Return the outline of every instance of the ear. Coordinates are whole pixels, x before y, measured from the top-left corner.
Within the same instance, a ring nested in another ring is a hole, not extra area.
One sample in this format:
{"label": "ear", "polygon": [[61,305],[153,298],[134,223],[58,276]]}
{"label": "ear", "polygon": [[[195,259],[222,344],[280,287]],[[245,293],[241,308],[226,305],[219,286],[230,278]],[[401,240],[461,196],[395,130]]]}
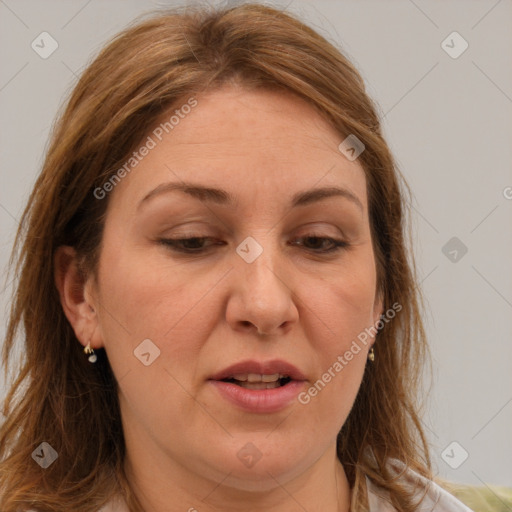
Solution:
{"label": "ear", "polygon": [[384,312],[383,305],[383,300],[382,293],[379,289],[376,293],[373,312],[373,324],[375,325],[379,320]]}
{"label": "ear", "polygon": [[90,342],[92,348],[99,348],[102,344],[102,339],[98,337],[99,329],[97,310],[94,300],[94,282],[92,276],[84,276],[80,268],[76,252],[72,247],[62,246],[57,249],[54,258],[54,269],[55,283],[59,293],[62,307],[64,312],[74,331],[77,338],[84,347]]}

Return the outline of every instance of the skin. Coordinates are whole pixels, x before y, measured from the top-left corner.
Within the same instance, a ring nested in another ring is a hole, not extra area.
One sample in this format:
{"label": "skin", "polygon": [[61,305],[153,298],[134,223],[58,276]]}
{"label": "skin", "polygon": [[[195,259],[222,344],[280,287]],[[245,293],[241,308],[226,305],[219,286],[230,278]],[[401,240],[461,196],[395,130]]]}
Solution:
{"label": "skin", "polygon": [[[349,510],[350,491],[343,468],[336,456],[336,437],[350,411],[360,385],[371,341],[306,406],[295,400],[280,412],[265,414],[245,412],[223,399],[207,378],[239,360],[284,359],[299,368],[308,378],[304,389],[314,384],[366,327],[376,324],[383,310],[376,289],[376,271],[369,224],[365,174],[359,162],[346,159],[337,148],[343,138],[308,104],[293,95],[228,86],[197,97],[198,104],[110,193],[98,273],[81,282],[72,248],[60,247],[55,259],[57,282],[63,308],[81,344],[105,348],[120,389],[119,397],[127,450],[126,468],[133,487],[147,511],[250,511]],[[199,200],[177,191],[158,194],[139,205],[143,198],[161,183],[186,181],[227,189],[238,201],[232,207]],[[339,195],[291,209],[289,202],[295,192],[327,186],[340,186],[354,193],[362,207]],[[184,238],[189,235],[210,237],[217,242],[200,255],[185,256],[158,242],[162,238]],[[146,367],[134,355],[135,348],[148,337],[160,349],[160,356]],[[249,235],[261,245],[263,253],[249,264],[234,250]],[[245,444],[252,443],[262,455],[257,463],[247,468],[236,455]],[[314,252],[332,245],[307,238],[313,236],[345,240],[349,246],[331,254]]]}

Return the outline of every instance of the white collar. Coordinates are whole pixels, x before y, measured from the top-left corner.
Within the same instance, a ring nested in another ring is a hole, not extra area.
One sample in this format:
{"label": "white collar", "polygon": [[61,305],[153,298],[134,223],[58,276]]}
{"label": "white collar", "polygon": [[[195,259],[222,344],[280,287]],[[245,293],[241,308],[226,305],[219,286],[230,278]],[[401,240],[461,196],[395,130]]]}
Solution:
{"label": "white collar", "polygon": [[[391,459],[387,464],[388,468],[402,479],[404,484],[414,490],[414,494],[418,501],[423,497],[415,512],[473,512],[469,508],[435,482],[427,479],[415,471],[410,468],[406,467],[404,463],[396,459]],[[373,483],[367,476],[366,481],[368,493],[369,512],[397,512],[396,508],[392,506],[388,493],[382,488]]]}

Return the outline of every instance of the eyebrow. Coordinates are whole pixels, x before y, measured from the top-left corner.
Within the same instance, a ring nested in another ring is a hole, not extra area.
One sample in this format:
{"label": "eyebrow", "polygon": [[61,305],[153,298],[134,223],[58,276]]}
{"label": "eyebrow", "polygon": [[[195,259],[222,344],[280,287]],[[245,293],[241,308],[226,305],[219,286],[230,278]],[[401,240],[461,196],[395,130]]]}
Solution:
{"label": "eyebrow", "polygon": [[[199,200],[226,206],[237,206],[238,202],[232,194],[225,190],[190,182],[167,182],[159,185],[148,193],[139,203],[138,208],[156,196],[173,191],[179,191]],[[346,199],[357,205],[364,212],[364,208],[359,198],[352,192],[345,188],[331,186],[331,187],[316,188],[299,192],[293,195],[291,199],[291,207],[299,207],[308,205],[332,197],[341,197]]]}

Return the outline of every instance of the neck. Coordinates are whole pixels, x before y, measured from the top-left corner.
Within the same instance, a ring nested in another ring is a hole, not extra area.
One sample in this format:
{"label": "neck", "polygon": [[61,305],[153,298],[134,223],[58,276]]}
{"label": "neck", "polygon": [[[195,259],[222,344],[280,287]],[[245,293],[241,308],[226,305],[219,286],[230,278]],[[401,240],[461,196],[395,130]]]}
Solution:
{"label": "neck", "polygon": [[295,512],[299,510],[322,510],[328,512],[350,512],[350,490],[344,469],[336,456],[335,446],[331,448],[311,467],[296,478],[286,481],[269,473],[269,481],[262,483],[265,491],[243,490],[230,475],[219,481],[204,478],[166,461],[131,459],[129,451],[126,461],[126,473],[133,492],[137,497],[145,512],[219,512],[239,512],[243,511],[260,512]]}

